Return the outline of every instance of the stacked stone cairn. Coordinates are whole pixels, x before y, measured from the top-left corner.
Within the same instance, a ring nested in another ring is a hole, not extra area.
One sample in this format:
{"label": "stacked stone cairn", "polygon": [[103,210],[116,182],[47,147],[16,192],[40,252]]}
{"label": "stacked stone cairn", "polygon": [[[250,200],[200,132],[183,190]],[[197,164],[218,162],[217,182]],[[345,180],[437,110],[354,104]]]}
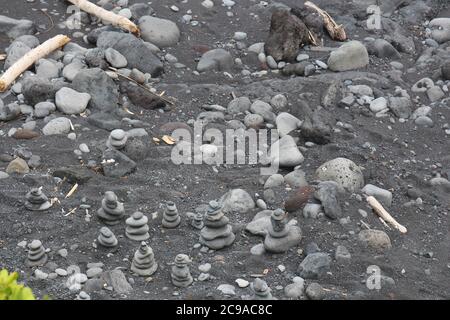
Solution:
{"label": "stacked stone cairn", "polygon": [[204,245],[213,250],[218,250],[231,245],[234,242],[235,238],[231,225],[229,225],[229,220],[224,214],[220,205],[217,201],[211,201],[209,204],[204,221],[204,226],[201,230],[200,235],[200,243]]}
{"label": "stacked stone cairn", "polygon": [[52,205],[47,196],[42,192],[42,188],[32,188],[26,195],[26,200],[25,205],[26,209],[30,210],[31,211],[43,211],[49,209]]}
{"label": "stacked stone cairn", "polygon": [[107,225],[115,225],[119,223],[122,219],[125,213],[124,207],[123,203],[119,202],[117,197],[113,191],[107,191],[101,204],[101,208],[97,212],[99,219],[103,221]]}
{"label": "stacked stone cairn", "polygon": [[45,264],[47,262],[48,258],[44,248],[41,241],[39,240],[33,240],[28,246],[29,250],[27,260],[27,265],[30,267],[41,266]]}
{"label": "stacked stone cairn", "polygon": [[271,216],[271,224],[265,238],[264,243],[264,247],[267,252],[276,253],[282,253],[288,251],[290,248],[299,244],[301,240],[302,236],[301,230],[299,227],[292,225],[287,225],[286,212],[281,209],[276,209],[278,210],[274,210]]}
{"label": "stacked stone cairn", "polygon": [[166,202],[166,207],[163,214],[162,226],[165,228],[172,229],[177,227],[180,225],[181,221],[177,208],[174,202],[170,201]]}
{"label": "stacked stone cairn", "polygon": [[131,266],[131,270],[135,273],[140,276],[145,276],[147,277],[153,275],[156,271],[159,265],[155,261],[154,254],[152,248],[144,241],[142,241],[140,247],[135,253],[132,262]]}
{"label": "stacked stone cairn", "polygon": [[100,230],[100,234],[97,240],[99,244],[105,247],[110,248],[114,247],[118,245],[118,241],[114,234],[110,229],[106,227],[102,227]]}
{"label": "stacked stone cairn", "polygon": [[187,255],[183,254],[178,254],[175,259],[175,264],[172,268],[171,272],[171,276],[172,282],[175,286],[180,287],[186,287],[193,283],[193,278],[190,273],[190,271],[188,265],[191,261]]}
{"label": "stacked stone cairn", "polygon": [[137,211],[132,214],[132,216],[126,219],[126,225],[127,225],[125,233],[128,238],[135,241],[144,241],[150,238],[149,232],[148,219],[141,211]]}

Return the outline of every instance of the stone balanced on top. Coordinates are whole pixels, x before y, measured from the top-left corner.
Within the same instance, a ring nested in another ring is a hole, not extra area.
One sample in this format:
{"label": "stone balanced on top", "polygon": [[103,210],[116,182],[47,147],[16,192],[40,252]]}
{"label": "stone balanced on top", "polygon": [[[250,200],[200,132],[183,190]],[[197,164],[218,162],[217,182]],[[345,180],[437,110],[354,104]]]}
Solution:
{"label": "stone balanced on top", "polygon": [[106,143],[106,147],[119,150],[124,148],[128,139],[128,137],[125,131],[121,129],[114,129],[110,134]]}
{"label": "stone balanced on top", "polygon": [[211,249],[218,250],[231,245],[235,241],[235,236],[229,223],[229,219],[225,216],[220,205],[217,201],[210,201],[208,210],[207,210],[204,222],[204,226],[200,233],[200,243],[210,248]]}
{"label": "stone balanced on top", "polygon": [[148,246],[146,242],[142,241],[139,249],[135,252],[133,260],[132,259],[131,269],[133,272],[141,276],[150,276],[155,273],[159,265],[155,262],[154,255],[152,248]]}
{"label": "stone balanced on top", "polygon": [[30,267],[41,266],[45,264],[47,262],[48,258],[44,248],[41,241],[39,240],[33,240],[28,246],[29,250],[27,260],[27,265]]}
{"label": "stone balanced on top", "polygon": [[98,217],[107,225],[114,225],[118,224],[125,214],[124,207],[123,203],[119,202],[117,197],[114,192],[110,191],[106,191],[103,200],[102,198],[101,208],[97,212]]}
{"label": "stone balanced on top", "polygon": [[100,230],[100,234],[97,240],[99,244],[105,247],[110,248],[117,246],[118,242],[118,241],[114,234],[110,229],[106,227],[102,227]]}
{"label": "stone balanced on top", "polygon": [[183,254],[178,254],[175,259],[175,264],[172,268],[171,272],[171,276],[172,282],[175,286],[180,287],[186,287],[190,285],[193,281],[193,277],[191,276],[190,271],[188,265],[191,261],[187,255]]}
{"label": "stone balanced on top", "polygon": [[251,285],[251,288],[254,294],[252,297],[253,300],[277,300],[276,298],[272,296],[271,291],[271,289],[270,289],[265,281],[258,278],[257,277]]}
{"label": "stone balanced on top", "polygon": [[149,230],[148,219],[141,211],[137,211],[132,214],[132,216],[126,219],[126,235],[129,239],[137,241],[143,241],[149,239],[150,236],[148,232]]}
{"label": "stone balanced on top", "polygon": [[300,228],[296,226],[291,225],[287,225],[286,213],[282,209],[274,210],[271,216],[271,224],[265,238],[264,243],[264,247],[266,251],[274,253],[282,253],[288,251],[292,247],[298,245],[300,242],[302,237],[302,233]]}
{"label": "stone balanced on top", "polygon": [[42,188],[32,188],[26,195],[26,200],[25,205],[26,209],[33,211],[43,211],[49,209],[52,205],[47,196],[42,192]]}
{"label": "stone balanced on top", "polygon": [[166,202],[166,207],[163,214],[162,226],[165,228],[176,228],[181,223],[181,219],[178,212],[177,208],[174,202],[170,201]]}

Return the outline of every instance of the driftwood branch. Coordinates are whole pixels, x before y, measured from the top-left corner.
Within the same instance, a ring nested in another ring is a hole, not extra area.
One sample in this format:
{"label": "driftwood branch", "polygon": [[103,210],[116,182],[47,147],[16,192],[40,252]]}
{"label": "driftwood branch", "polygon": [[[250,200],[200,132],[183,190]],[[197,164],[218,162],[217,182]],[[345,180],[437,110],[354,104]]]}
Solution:
{"label": "driftwood branch", "polygon": [[376,213],[378,215],[385,221],[391,225],[402,233],[406,233],[407,232],[407,228],[402,225],[395,220],[384,208],[378,200],[372,196],[368,196],[366,199],[369,204]]}
{"label": "driftwood branch", "polygon": [[325,11],[321,9],[313,3],[309,1],[307,1],[304,5],[317,11],[322,17],[324,21],[325,28],[326,28],[330,36],[333,40],[344,41],[347,39],[346,33],[342,25],[338,25],[330,15]]}
{"label": "driftwood branch", "polygon": [[135,24],[125,17],[121,16],[110,11],[104,9],[86,0],[68,0],[68,1],[84,11],[99,18],[103,21],[110,23],[115,26],[119,27],[128,31],[138,36],[140,35],[140,30]]}
{"label": "driftwood branch", "polygon": [[70,41],[70,38],[64,35],[58,35],[46,41],[42,44],[28,52],[10,67],[0,78],[0,92],[6,91],[13,82],[24,72],[36,62],[40,59],[43,58],[66,44]]}

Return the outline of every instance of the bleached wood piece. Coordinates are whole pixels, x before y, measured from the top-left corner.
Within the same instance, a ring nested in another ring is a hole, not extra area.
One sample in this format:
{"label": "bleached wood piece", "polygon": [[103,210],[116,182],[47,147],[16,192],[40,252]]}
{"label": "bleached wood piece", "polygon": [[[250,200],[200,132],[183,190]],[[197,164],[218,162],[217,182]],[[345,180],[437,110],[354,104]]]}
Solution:
{"label": "bleached wood piece", "polygon": [[378,200],[372,196],[368,196],[366,199],[369,204],[378,215],[385,221],[391,225],[402,233],[406,233],[407,232],[407,228],[402,225],[395,220],[384,208]]}
{"label": "bleached wood piece", "polygon": [[334,20],[327,12],[323,10],[313,3],[309,1],[307,1],[304,5],[313,9],[317,11],[322,17],[323,18],[325,27],[333,40],[344,41],[347,39],[346,33],[343,26],[342,25],[338,25]]}

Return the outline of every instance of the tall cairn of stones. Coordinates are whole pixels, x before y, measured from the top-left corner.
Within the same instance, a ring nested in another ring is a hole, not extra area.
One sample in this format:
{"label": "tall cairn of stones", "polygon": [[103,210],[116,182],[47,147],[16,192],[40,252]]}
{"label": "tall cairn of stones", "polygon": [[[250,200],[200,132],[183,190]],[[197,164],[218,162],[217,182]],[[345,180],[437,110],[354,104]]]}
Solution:
{"label": "tall cairn of stones", "polygon": [[123,217],[125,213],[124,207],[123,203],[119,202],[117,197],[114,192],[110,191],[106,191],[101,203],[101,208],[97,211],[97,215],[101,221],[107,225],[115,225],[119,223]]}
{"label": "tall cairn of stones", "polygon": [[148,219],[142,212],[137,211],[132,214],[132,216],[126,219],[126,225],[127,225],[125,233],[128,238],[135,241],[144,241],[150,238],[149,232]]}
{"label": "tall cairn of stones", "polygon": [[170,201],[166,202],[166,207],[163,214],[162,226],[165,228],[172,229],[178,227],[181,222],[181,218],[180,217],[176,206],[174,202]]}
{"label": "tall cairn of stones", "polygon": [[114,234],[110,229],[106,227],[102,227],[100,230],[100,234],[98,238],[97,237],[97,242],[101,245],[105,247],[110,248],[117,246],[118,242],[118,241]]}
{"label": "tall cairn of stones", "polygon": [[281,209],[277,209],[272,212],[271,218],[271,225],[270,225],[264,241],[264,247],[266,251],[273,253],[282,253],[288,251],[292,247],[298,245],[300,242],[302,237],[302,233],[300,228],[296,226],[292,225],[287,225],[286,212]]}
{"label": "tall cairn of stones", "polygon": [[187,255],[183,254],[178,254],[175,259],[175,264],[172,268],[171,272],[171,276],[172,282],[175,286],[180,287],[186,287],[193,283],[193,278],[190,273],[190,271],[188,265],[191,261]]}
{"label": "tall cairn of stones", "polygon": [[135,273],[140,276],[149,276],[153,275],[156,271],[159,265],[155,261],[154,254],[152,248],[148,246],[146,242],[142,241],[139,249],[135,253],[132,262],[131,266],[131,270]]}
{"label": "tall cairn of stones", "polygon": [[28,246],[29,250],[27,260],[27,265],[30,267],[41,266],[45,264],[47,262],[48,258],[44,248],[41,241],[39,240],[33,240]]}
{"label": "tall cairn of stones", "polygon": [[213,250],[218,250],[231,245],[234,242],[235,238],[231,225],[229,225],[229,220],[224,214],[220,205],[217,201],[210,201],[208,210],[207,210],[204,222],[204,226],[201,230],[200,235],[200,243],[204,245]]}
{"label": "tall cairn of stones", "polygon": [[42,188],[32,188],[26,195],[26,200],[25,205],[26,209],[30,210],[31,211],[43,211],[49,209],[52,205],[47,196],[42,192]]}

